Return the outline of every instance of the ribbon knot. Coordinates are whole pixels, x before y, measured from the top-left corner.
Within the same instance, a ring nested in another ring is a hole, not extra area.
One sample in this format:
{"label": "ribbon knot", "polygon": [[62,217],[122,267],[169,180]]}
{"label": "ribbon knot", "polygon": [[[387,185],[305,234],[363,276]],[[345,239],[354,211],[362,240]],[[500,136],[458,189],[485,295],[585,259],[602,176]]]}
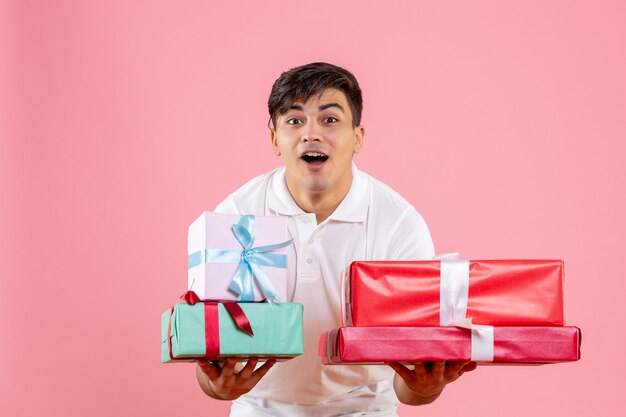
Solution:
{"label": "ribbon knot", "polygon": [[254,301],[254,284],[255,278],[259,288],[267,300],[271,303],[281,300],[264,272],[260,266],[270,266],[286,268],[286,254],[282,254],[268,253],[275,250],[289,245],[292,241],[288,241],[277,244],[257,247],[253,247],[255,238],[255,217],[251,215],[243,215],[236,223],[230,226],[236,238],[242,246],[240,261],[230,286],[228,287],[230,291],[240,296],[241,301]]}

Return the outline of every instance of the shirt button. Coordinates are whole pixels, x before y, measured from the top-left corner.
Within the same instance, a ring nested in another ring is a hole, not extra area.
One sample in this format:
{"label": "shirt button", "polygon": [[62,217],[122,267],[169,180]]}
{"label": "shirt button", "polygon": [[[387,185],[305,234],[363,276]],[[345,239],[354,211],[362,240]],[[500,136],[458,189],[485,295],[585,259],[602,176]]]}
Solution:
{"label": "shirt button", "polygon": [[311,264],[313,263],[313,259],[311,258],[309,258],[306,260],[307,264]]}
{"label": "shirt button", "polygon": [[315,242],[314,241],[313,239],[310,239],[308,243],[311,245]]}
{"label": "shirt button", "polygon": [[307,217],[303,217],[302,222],[306,224],[310,223],[310,219]]}

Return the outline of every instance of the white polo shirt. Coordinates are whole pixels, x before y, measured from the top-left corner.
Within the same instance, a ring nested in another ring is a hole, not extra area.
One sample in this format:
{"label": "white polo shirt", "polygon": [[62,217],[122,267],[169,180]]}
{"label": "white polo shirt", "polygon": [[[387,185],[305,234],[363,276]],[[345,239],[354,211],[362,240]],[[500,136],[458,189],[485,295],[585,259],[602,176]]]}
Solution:
{"label": "white polo shirt", "polygon": [[[289,216],[289,231],[294,241],[292,256],[296,261],[289,264],[288,292],[289,300],[304,304],[304,354],[288,361],[276,364],[250,393],[233,402],[231,416],[257,415],[261,416],[394,415],[398,402],[392,387],[393,370],[387,366],[365,366],[323,365],[317,355],[319,334],[340,325],[340,274],[353,260],[405,260],[428,259],[435,255],[433,245],[426,223],[415,208],[389,187],[352,166],[353,179],[350,190],[335,211],[324,221],[318,225],[314,213],[306,213],[296,205],[286,186],[284,167],[278,168],[253,179],[229,196],[214,210],[218,213]],[[367,411],[378,412],[373,414],[361,414]]]}

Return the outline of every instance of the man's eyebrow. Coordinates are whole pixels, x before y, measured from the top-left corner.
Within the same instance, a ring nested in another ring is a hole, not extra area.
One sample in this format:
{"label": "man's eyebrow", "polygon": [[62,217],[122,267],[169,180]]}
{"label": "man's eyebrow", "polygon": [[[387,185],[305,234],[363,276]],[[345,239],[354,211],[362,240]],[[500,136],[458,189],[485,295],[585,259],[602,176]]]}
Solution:
{"label": "man's eyebrow", "polygon": [[[331,102],[332,103],[327,103],[320,106],[319,107],[319,111],[321,111],[325,110],[329,108],[333,108],[334,107],[339,109],[343,112],[344,112],[344,108],[339,103]],[[289,108],[289,110],[304,111],[304,110],[303,106],[296,104],[292,104]]]}
{"label": "man's eyebrow", "polygon": [[344,112],[344,109],[340,104],[333,102],[329,103],[327,103],[320,106],[319,109],[321,111],[325,110],[329,108],[335,107],[339,109],[343,112]]}

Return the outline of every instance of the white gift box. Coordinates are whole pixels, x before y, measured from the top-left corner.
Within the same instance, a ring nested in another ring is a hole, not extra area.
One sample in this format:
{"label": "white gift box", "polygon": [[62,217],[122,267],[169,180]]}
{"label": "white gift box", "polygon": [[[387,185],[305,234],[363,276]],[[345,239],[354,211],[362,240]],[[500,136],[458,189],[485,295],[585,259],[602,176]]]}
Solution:
{"label": "white gift box", "polygon": [[289,218],[280,216],[245,216],[213,213],[204,211],[188,228],[188,289],[195,291],[202,300],[260,301],[266,299],[270,301],[286,301],[287,281],[288,247],[291,243],[287,222]]}

